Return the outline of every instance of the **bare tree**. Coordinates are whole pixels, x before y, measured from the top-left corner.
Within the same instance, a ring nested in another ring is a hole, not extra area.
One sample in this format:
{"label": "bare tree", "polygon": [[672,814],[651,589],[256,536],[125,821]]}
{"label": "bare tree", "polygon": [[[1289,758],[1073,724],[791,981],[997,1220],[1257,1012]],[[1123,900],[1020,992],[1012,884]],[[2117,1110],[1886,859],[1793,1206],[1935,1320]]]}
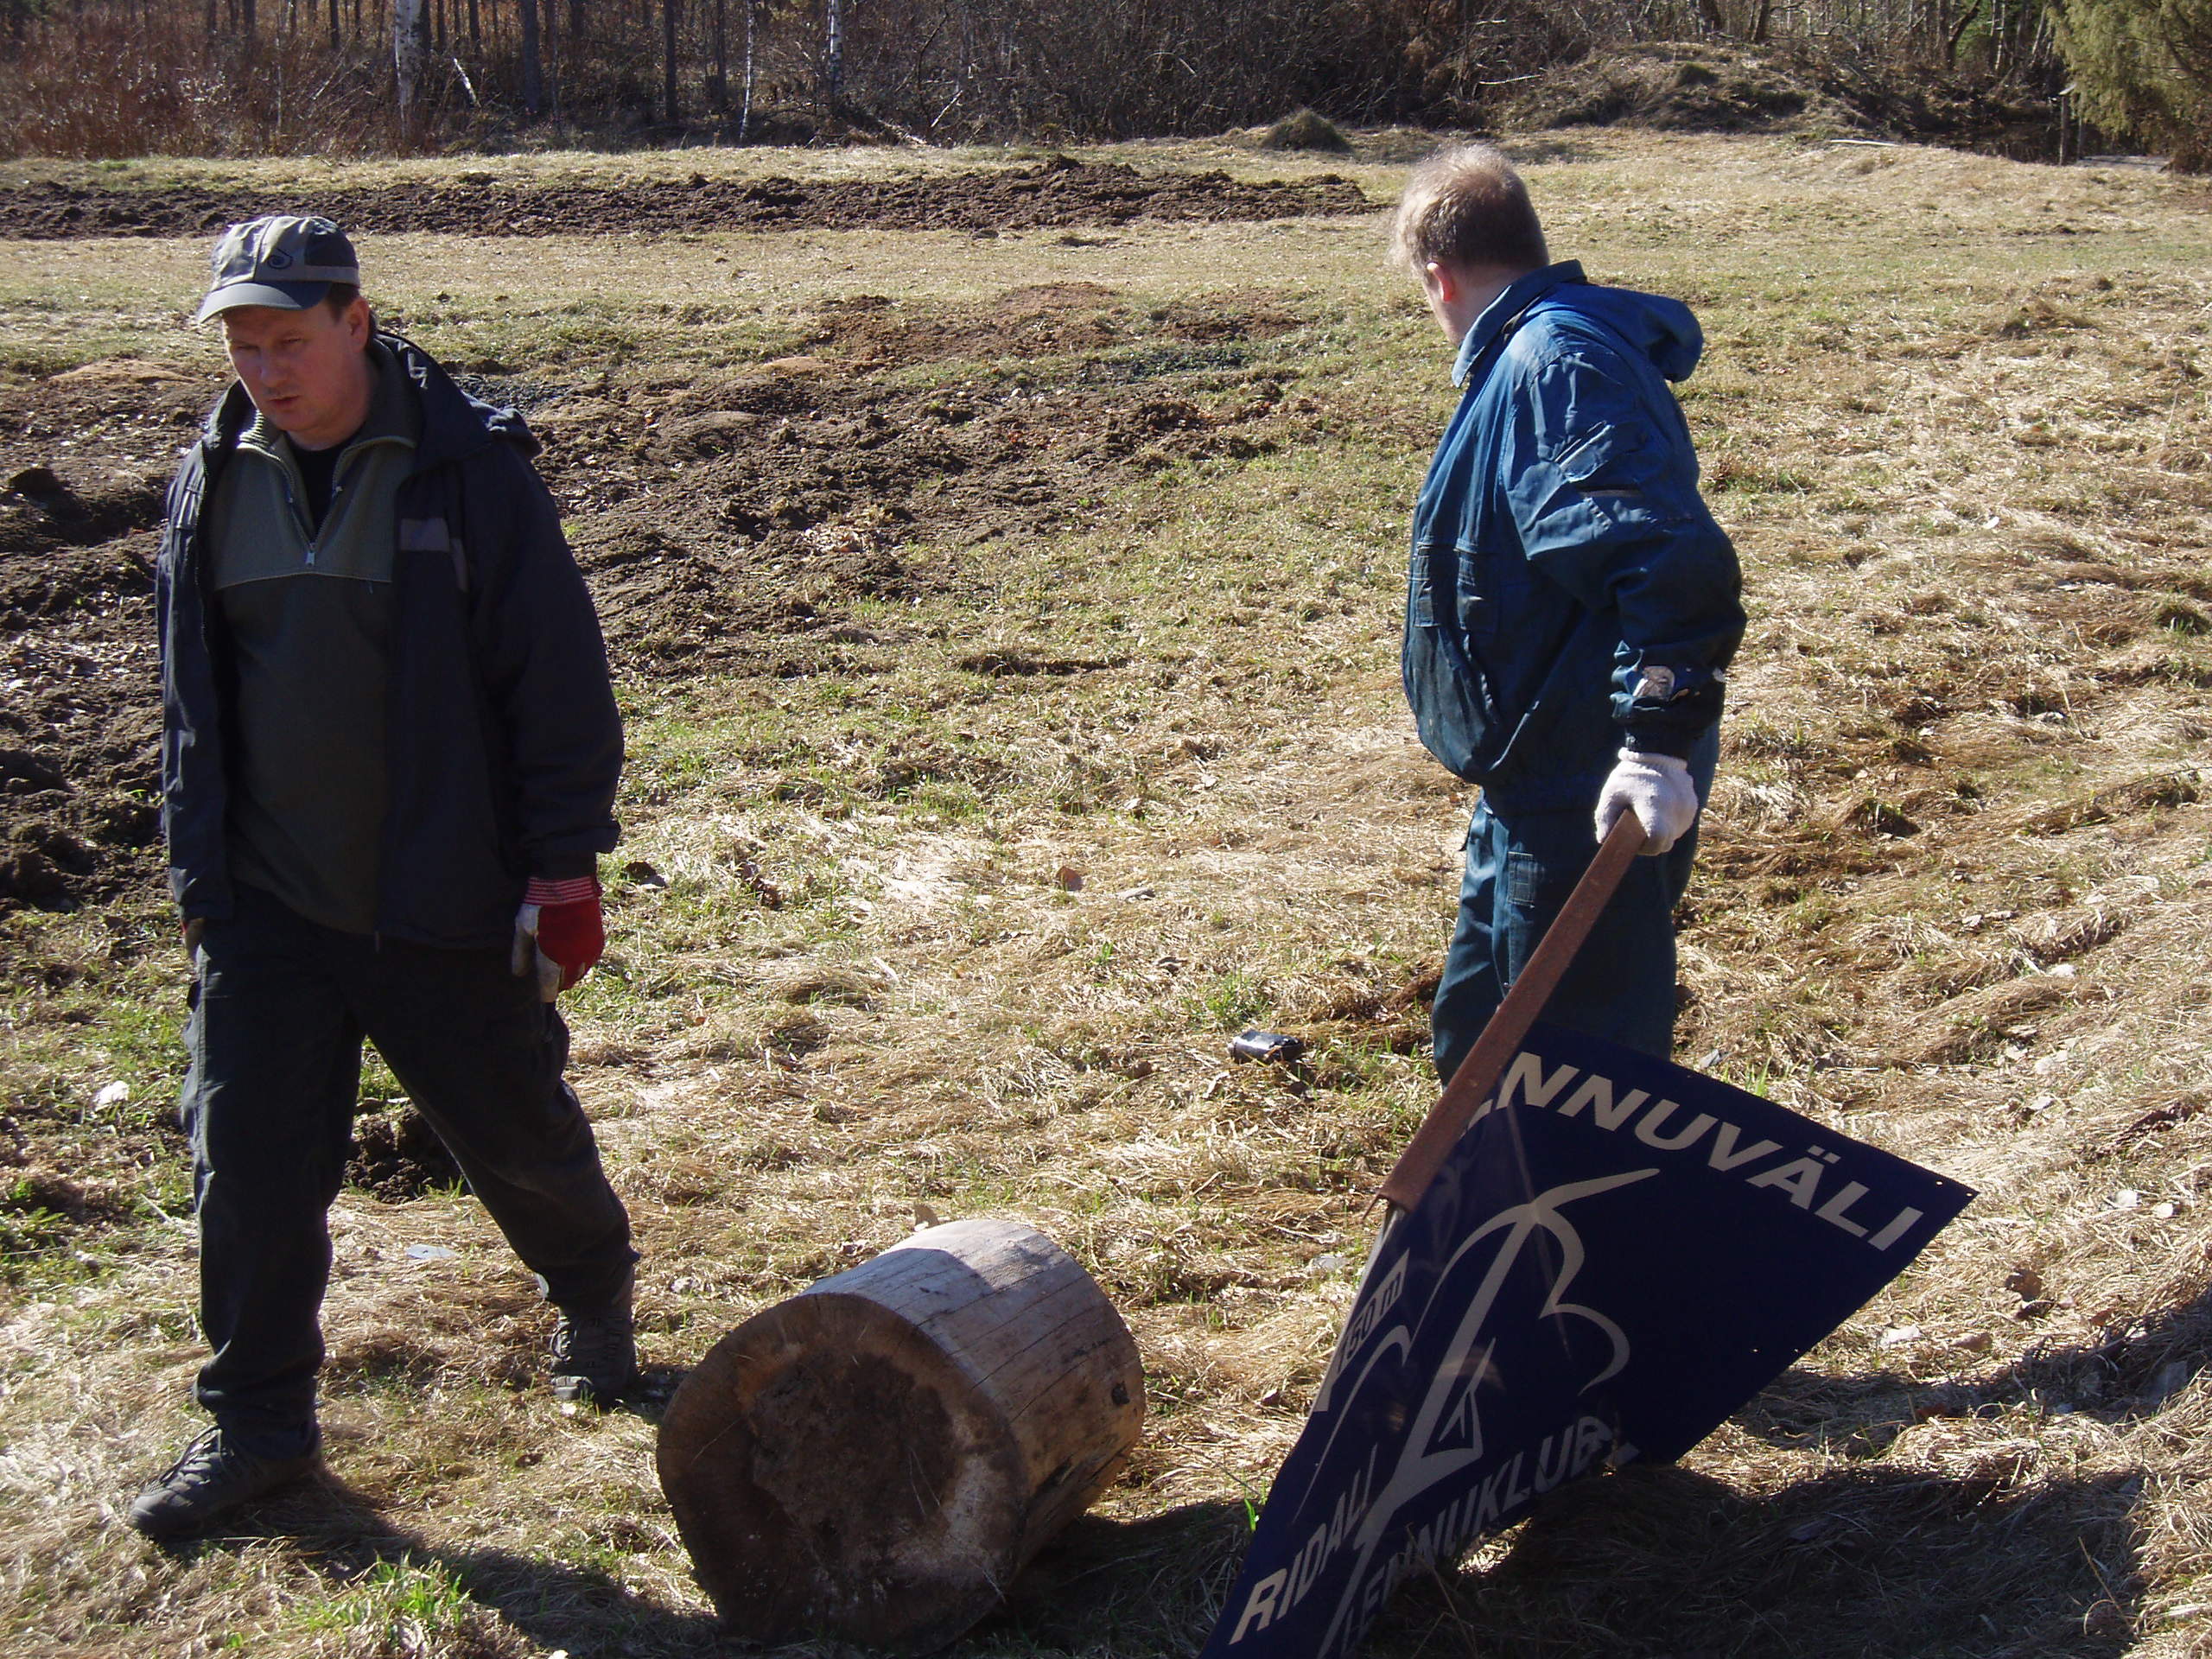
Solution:
{"label": "bare tree", "polygon": [[662,0],[664,48],[664,103],[665,122],[673,128],[679,123],[677,39],[678,35],[678,0]]}
{"label": "bare tree", "polygon": [[524,112],[533,119],[541,115],[543,100],[543,83],[538,7],[538,0],[518,0],[521,58],[522,98]]}
{"label": "bare tree", "polygon": [[[416,137],[445,118],[445,79],[426,54],[433,36],[454,53],[471,100],[535,121],[552,116],[588,128],[684,118],[686,54],[699,64],[696,99],[747,142],[774,124],[869,119],[946,139],[1040,132],[1080,138],[1209,132],[1273,119],[1304,104],[1344,123],[1465,124],[1494,118],[1500,87],[1632,42],[1728,41],[1783,48],[1896,82],[1923,67],[2011,84],[2012,94],[2056,92],[2053,14],[2103,9],[2172,35],[2171,18],[2212,0],[300,0],[273,2],[270,40],[259,41],[258,0],[0,0],[0,58],[12,59],[9,99],[0,99],[0,132],[33,130],[7,104],[99,99],[100,70],[121,49],[195,67],[191,92],[166,93],[161,116],[111,114],[104,127],[124,144],[354,143],[390,122],[395,76]],[[271,128],[270,94],[282,76],[288,119]],[[2174,56],[2185,44],[2145,35],[2145,50]],[[316,109],[302,123],[299,95],[309,87]]]}
{"label": "bare tree", "polygon": [[711,45],[713,67],[712,76],[712,98],[717,114],[726,118],[728,111],[728,79],[727,0],[715,0]]}

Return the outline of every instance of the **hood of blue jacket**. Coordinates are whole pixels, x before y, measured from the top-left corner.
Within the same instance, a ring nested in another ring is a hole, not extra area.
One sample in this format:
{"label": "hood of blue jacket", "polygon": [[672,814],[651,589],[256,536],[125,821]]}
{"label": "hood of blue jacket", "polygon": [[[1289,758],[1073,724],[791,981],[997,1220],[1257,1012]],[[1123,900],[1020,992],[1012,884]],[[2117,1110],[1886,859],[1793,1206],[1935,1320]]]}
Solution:
{"label": "hood of blue jacket", "polygon": [[1685,380],[1700,360],[1702,330],[1688,306],[1669,297],[1589,283],[1579,262],[1567,261],[1531,272],[1513,283],[1479,315],[1463,340],[1454,366],[1454,382],[1463,382],[1481,353],[1540,301],[1572,310],[1606,327],[1615,335],[1643,355],[1669,381]]}
{"label": "hood of blue jacket", "polygon": [[1612,287],[1599,287],[1583,283],[1558,297],[1576,310],[1598,318],[1641,351],[1669,382],[1687,379],[1700,360],[1703,344],[1700,327],[1687,305],[1673,298]]}

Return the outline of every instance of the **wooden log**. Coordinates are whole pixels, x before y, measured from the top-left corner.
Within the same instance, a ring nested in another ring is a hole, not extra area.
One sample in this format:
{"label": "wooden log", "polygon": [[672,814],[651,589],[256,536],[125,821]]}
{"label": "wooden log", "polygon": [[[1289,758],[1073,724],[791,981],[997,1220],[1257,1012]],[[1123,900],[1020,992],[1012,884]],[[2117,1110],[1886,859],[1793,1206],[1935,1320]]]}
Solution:
{"label": "wooden log", "polygon": [[734,1636],[768,1644],[827,1637],[895,1654],[925,1654],[952,1641],[998,1605],[1016,1574],[1053,1535],[1083,1511],[1125,1462],[1143,1417],[1142,1374],[1134,1340],[1099,1287],[1046,1235],[1018,1221],[976,1219],[936,1226],[748,1319],[720,1341],[678,1388],[664,1418],[656,1453],[659,1477],[702,1583]]}

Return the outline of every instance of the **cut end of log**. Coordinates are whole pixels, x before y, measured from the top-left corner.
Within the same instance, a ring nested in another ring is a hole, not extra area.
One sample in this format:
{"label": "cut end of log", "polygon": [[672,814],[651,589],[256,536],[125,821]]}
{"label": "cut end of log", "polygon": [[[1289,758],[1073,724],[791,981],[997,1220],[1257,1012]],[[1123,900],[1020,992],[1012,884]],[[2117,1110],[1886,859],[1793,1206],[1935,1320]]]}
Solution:
{"label": "cut end of log", "polygon": [[658,1444],[659,1476],[702,1582],[734,1634],[765,1643],[832,1637],[888,1652],[919,1655],[946,1644],[992,1610],[1035,1550],[1086,1506],[1123,1463],[1142,1420],[1142,1380],[1133,1340],[1096,1285],[1044,1235],[1017,1223],[976,1220],[934,1228],[745,1322],[710,1351],[671,1401]]}

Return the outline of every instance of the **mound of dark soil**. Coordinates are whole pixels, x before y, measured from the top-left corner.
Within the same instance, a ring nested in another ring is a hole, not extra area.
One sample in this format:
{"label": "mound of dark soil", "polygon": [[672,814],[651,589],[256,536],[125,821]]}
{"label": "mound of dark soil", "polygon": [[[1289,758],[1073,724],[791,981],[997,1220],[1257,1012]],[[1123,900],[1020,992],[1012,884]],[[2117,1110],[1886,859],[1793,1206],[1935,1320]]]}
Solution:
{"label": "mound of dark soil", "polygon": [[1030,167],[1001,171],[873,180],[712,180],[696,174],[688,181],[639,181],[613,188],[594,185],[503,181],[480,174],[440,182],[316,190],[310,196],[200,188],[117,189],[51,181],[0,189],[0,237],[47,239],[124,236],[197,236],[265,213],[325,213],[357,232],[442,232],[494,236],[850,228],[993,231],[1122,224],[1137,219],[1234,221],[1366,213],[1372,207],[1357,185],[1333,175],[1295,182],[1242,182],[1219,172],[1142,174],[1124,164],[1090,165],[1056,156]]}
{"label": "mound of dark soil", "polygon": [[[868,671],[875,636],[850,620],[855,600],[958,588],[960,548],[1071,523],[1118,477],[1198,458],[1263,454],[1312,427],[1315,406],[1285,394],[1280,374],[1252,365],[1254,342],[1297,326],[1287,313],[1193,302],[1130,308],[1109,289],[1076,283],[1017,289],[989,305],[951,312],[861,296],[823,309],[801,355],[715,379],[559,382],[462,377],[485,395],[524,408],[547,445],[539,465],[563,507],[619,667],[639,677],[671,680],[709,665],[782,675]],[[119,360],[0,390],[0,906],[67,909],[157,880],[159,703],[151,582],[166,477],[219,384]],[[964,384],[931,391],[883,384],[883,368],[961,359],[997,366]]]}
{"label": "mound of dark soil", "polygon": [[2057,137],[2048,99],[1986,75],[1936,73],[1871,62],[1829,59],[1796,41],[1755,48],[1713,41],[1649,43],[1618,48],[1548,71],[1500,108],[1500,120],[1509,128],[1527,130],[1580,125],[1621,125],[1659,130],[1853,133],[1976,149],[2023,160],[2051,160]]}
{"label": "mound of dark soil", "polygon": [[[959,357],[992,358],[1118,353],[1118,361],[1149,351],[1153,354],[1222,343],[1230,347],[1215,366],[1236,366],[1240,342],[1272,338],[1297,326],[1292,315],[1265,303],[1235,310],[1208,301],[1174,301],[1139,314],[1121,310],[1111,289],[1092,283],[1071,281],[1014,289],[990,307],[957,315],[904,308],[889,296],[861,294],[824,307],[817,331],[805,342],[808,350],[830,347],[860,367],[898,365]],[[1194,359],[1185,366],[1207,366]]]}
{"label": "mound of dark soil", "polygon": [[2057,134],[2051,100],[2031,90],[1984,75],[1909,73],[1892,68],[1869,66],[1850,70],[1829,69],[1829,83],[1837,96],[1851,103],[1872,130],[1892,138],[1974,150],[2019,161],[2046,162],[2057,159]]}
{"label": "mound of dark soil", "polygon": [[151,612],[152,572],[168,462],[198,420],[195,391],[176,377],[124,365],[57,377],[38,386],[0,390],[0,908],[23,904],[65,909],[149,870],[157,835],[158,714]]}
{"label": "mound of dark soil", "polygon": [[430,1192],[459,1185],[464,1179],[457,1162],[426,1121],[410,1107],[402,1106],[391,1110],[363,1113],[354,1120],[354,1149],[345,1174],[346,1184],[387,1202],[404,1202]]}
{"label": "mound of dark soil", "polygon": [[[788,674],[859,666],[869,637],[844,625],[854,600],[896,596],[960,579],[941,559],[919,575],[904,550],[916,542],[951,548],[1066,525],[1117,475],[1207,456],[1249,456],[1275,448],[1298,424],[1277,378],[1246,366],[1246,342],[1294,326],[1276,311],[1245,316],[1198,304],[1123,311],[1105,289],[1073,284],[1014,290],[995,306],[963,314],[907,308],[877,296],[849,300],[823,313],[809,353],[747,373],[617,404],[594,393],[549,404],[532,416],[550,442],[554,474],[619,662],[646,677],[688,673],[709,661]],[[1058,359],[1054,372],[949,390],[887,389],[868,372],[883,366],[960,356]]]}
{"label": "mound of dark soil", "polygon": [[1309,108],[1302,108],[1269,126],[1257,143],[1262,149],[1321,152],[1344,155],[1353,154],[1353,145],[1334,124]]}
{"label": "mound of dark soil", "polygon": [[1525,129],[1582,125],[1622,125],[1662,130],[1737,131],[1795,130],[1816,124],[1851,131],[1863,125],[1856,111],[1826,93],[1783,54],[1747,50],[1710,42],[1662,43],[1619,48],[1548,71],[1509,103],[1503,113],[1508,125]]}

